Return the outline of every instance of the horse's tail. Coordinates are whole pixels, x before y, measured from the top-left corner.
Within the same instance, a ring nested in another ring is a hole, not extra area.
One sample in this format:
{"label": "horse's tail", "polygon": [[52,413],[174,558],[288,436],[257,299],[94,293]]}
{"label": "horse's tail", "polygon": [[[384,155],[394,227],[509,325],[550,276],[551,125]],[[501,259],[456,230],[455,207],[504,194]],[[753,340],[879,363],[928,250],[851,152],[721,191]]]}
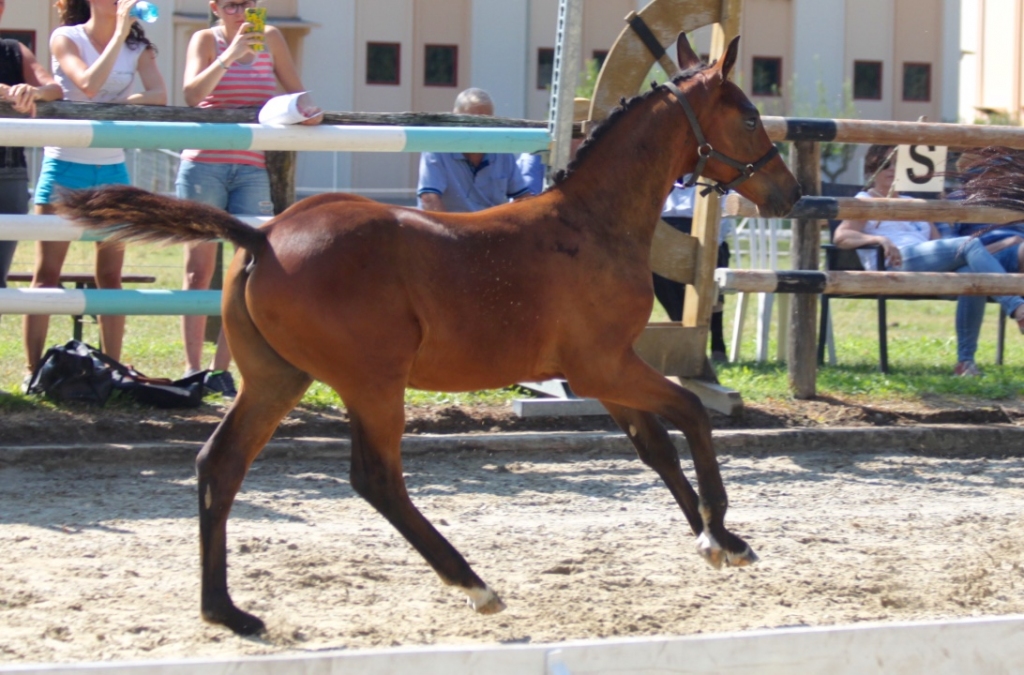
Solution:
{"label": "horse's tail", "polygon": [[112,241],[133,241],[171,243],[181,243],[225,239],[255,255],[267,244],[266,232],[244,223],[221,209],[200,203],[163,196],[130,186],[114,185],[74,191],[64,190],[60,194],[55,208],[59,214],[74,221],[82,227],[104,231]]}

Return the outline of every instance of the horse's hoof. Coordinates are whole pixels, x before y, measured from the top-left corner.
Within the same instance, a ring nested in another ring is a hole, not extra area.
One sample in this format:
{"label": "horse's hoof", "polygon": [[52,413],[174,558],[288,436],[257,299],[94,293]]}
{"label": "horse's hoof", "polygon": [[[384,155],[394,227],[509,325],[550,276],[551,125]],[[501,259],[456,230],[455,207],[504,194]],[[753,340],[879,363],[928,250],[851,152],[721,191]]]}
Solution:
{"label": "horse's hoof", "polygon": [[202,616],[207,622],[224,625],[236,634],[242,636],[251,636],[265,632],[265,623],[257,617],[230,605],[224,608],[202,610]]}
{"label": "horse's hoof", "polygon": [[726,564],[731,567],[742,567],[754,564],[760,560],[756,553],[748,545],[741,553],[726,552]]}
{"label": "horse's hoof", "polygon": [[483,588],[464,589],[468,597],[468,602],[475,611],[481,614],[487,615],[499,613],[507,607],[491,589],[485,587]]}
{"label": "horse's hoof", "polygon": [[726,562],[726,553],[712,536],[705,531],[698,536],[696,544],[697,551],[702,558],[709,564],[716,569],[721,569],[722,565]]}

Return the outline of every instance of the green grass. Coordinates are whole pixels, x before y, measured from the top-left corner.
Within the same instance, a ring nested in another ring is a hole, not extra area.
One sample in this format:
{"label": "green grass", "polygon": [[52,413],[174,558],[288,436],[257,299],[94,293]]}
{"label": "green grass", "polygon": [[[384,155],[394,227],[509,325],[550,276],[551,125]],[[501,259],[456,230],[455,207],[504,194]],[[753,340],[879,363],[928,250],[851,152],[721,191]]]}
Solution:
{"label": "green grass", "polygon": [[[839,300],[832,304],[838,363],[818,370],[818,393],[824,396],[886,400],[918,400],[933,396],[1001,401],[1019,398],[1024,375],[1024,340],[1011,322],[1007,329],[1006,366],[994,366],[997,306],[989,304],[976,361],[986,374],[980,378],[953,378],[951,373],[956,360],[953,301],[894,301],[889,303],[889,347],[891,372],[886,376],[877,371],[876,304],[869,300]],[[183,352],[178,317],[129,317],[122,360],[151,376],[178,377],[183,370]],[[746,401],[754,402],[789,397],[786,366],[774,360],[777,322],[773,321],[768,362],[754,362],[755,302],[750,302],[739,362],[718,367],[721,383],[740,391]],[[180,288],[182,271],[181,248],[134,245],[127,249],[125,272],[152,274],[157,277],[156,288]],[[0,319],[0,388],[15,393],[23,376],[25,359],[22,345],[20,316]],[[502,404],[521,396],[521,392],[506,390],[453,394],[409,390],[406,397],[407,405]],[[78,243],[72,245],[65,267],[67,271],[91,271],[95,245]],[[341,405],[335,393],[326,386],[316,382],[302,402],[310,408],[329,408]],[[71,337],[70,317],[52,317],[48,345],[63,342]],[[24,242],[18,249],[12,270],[31,271],[34,246]],[[5,397],[0,404],[6,410],[49,404],[37,400]],[[737,296],[727,296],[725,312],[726,338],[730,341]],[[88,324],[83,339],[98,345],[98,327]],[[667,319],[657,303],[651,320],[663,321]],[[206,360],[212,356],[212,345],[207,345]]]}

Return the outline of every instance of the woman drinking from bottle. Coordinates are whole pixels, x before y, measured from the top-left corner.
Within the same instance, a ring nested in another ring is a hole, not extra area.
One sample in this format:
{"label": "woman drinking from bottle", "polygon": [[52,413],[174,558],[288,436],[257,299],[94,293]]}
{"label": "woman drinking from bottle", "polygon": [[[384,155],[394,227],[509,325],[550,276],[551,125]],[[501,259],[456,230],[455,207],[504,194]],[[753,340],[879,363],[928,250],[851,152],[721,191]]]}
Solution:
{"label": "woman drinking from bottle", "polygon": [[[51,35],[50,46],[54,78],[61,87],[66,100],[82,102],[105,102],[147,105],[166,105],[166,88],[155,59],[156,50],[130,12],[137,0],[58,0],[56,4],[61,24]],[[124,151],[119,148],[74,148],[46,147],[34,199],[36,214],[52,214],[58,188],[80,189],[109,184],[129,184]],[[37,242],[33,287],[57,287],[70,242]],[[96,281],[99,288],[120,288],[124,252],[123,245],[99,243],[97,247]],[[46,340],[49,317],[38,315],[25,318],[25,346],[29,369],[33,371],[41,357]],[[120,361],[125,321],[124,316],[100,316],[101,349],[108,355]],[[136,91],[136,77],[141,83],[141,91]]]}

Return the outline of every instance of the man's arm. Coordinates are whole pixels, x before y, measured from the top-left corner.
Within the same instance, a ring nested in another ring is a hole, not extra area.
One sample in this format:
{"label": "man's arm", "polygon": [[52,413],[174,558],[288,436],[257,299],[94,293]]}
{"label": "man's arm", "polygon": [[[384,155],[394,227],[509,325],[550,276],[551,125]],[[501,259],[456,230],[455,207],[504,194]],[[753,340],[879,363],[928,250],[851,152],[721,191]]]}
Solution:
{"label": "man's arm", "polygon": [[441,196],[447,188],[447,175],[442,163],[442,157],[435,153],[423,152],[420,159],[417,193],[420,208],[429,211],[446,211],[441,201]]}
{"label": "man's arm", "polygon": [[431,211],[444,212],[445,209],[442,203],[440,195],[432,192],[426,192],[419,195],[422,210]]}

